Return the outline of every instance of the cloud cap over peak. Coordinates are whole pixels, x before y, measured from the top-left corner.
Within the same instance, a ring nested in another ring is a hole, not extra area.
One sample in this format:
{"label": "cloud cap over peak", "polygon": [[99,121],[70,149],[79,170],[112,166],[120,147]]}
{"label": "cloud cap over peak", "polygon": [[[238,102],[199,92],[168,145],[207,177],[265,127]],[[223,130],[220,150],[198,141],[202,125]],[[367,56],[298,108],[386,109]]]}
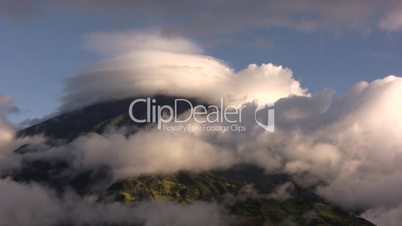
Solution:
{"label": "cloud cap over peak", "polygon": [[181,37],[167,37],[155,32],[131,32],[118,34],[99,34],[90,36],[96,49],[101,52],[112,53],[111,57],[93,66],[83,73],[68,80],[65,89],[66,93],[63,100],[62,110],[68,110],[107,100],[138,96],[166,95],[197,98],[214,103],[222,98],[226,98],[228,102],[240,104],[250,101],[257,101],[261,103],[269,103],[290,95],[307,95],[307,90],[303,89],[298,81],[294,79],[292,71],[284,67],[271,64],[256,65],[252,64],[237,73],[221,60],[205,55],[200,54],[201,50],[196,43]]}

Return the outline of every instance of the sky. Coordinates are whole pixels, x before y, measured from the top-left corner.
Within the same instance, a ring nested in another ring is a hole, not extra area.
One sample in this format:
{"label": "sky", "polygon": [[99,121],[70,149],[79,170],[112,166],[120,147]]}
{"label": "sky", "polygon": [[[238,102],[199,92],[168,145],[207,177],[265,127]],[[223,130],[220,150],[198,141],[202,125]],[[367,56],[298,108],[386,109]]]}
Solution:
{"label": "sky", "polygon": [[104,32],[127,32],[144,29],[157,29],[168,35],[178,34],[196,41],[203,47],[205,54],[222,60],[233,69],[240,70],[250,64],[272,63],[290,68],[298,81],[312,93],[328,88],[336,89],[336,95],[342,95],[355,83],[361,81],[371,81],[391,74],[400,75],[402,70],[401,18],[396,16],[401,8],[397,1],[356,1],[352,4],[342,0],[337,4],[333,4],[328,1],[300,1],[314,4],[307,7],[291,1],[268,1],[260,6],[261,2],[257,1],[248,2],[236,1],[229,3],[224,1],[189,4],[179,0],[148,4],[142,1],[131,1],[119,0],[112,4],[107,1],[87,1],[83,4],[79,1],[52,1],[0,0],[0,94],[13,97],[13,102],[21,111],[17,114],[9,114],[8,117],[14,124],[29,119],[41,118],[56,111],[64,94],[65,80],[79,74],[105,57],[88,47],[87,39],[89,35]]}

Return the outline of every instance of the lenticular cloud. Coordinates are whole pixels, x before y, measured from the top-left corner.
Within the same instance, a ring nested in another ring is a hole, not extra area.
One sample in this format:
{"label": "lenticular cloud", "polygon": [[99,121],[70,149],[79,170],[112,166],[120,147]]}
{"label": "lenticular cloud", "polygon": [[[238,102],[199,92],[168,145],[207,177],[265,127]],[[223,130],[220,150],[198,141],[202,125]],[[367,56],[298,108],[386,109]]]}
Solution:
{"label": "lenticular cloud", "polygon": [[221,97],[241,105],[244,102],[256,100],[260,103],[274,102],[280,98],[292,95],[307,95],[307,91],[301,87],[299,82],[293,78],[293,74],[290,69],[270,64],[257,65],[253,64],[242,70],[237,72],[218,59],[205,55],[201,55],[202,49],[195,43],[180,37],[166,37],[157,32],[142,32],[138,33],[127,33],[115,35],[109,34],[99,34],[90,36],[89,43],[91,48],[109,56],[109,58],[67,81],[66,94],[63,99],[62,110],[69,110],[102,101],[135,96],[150,96],[160,94],[185,97],[196,97],[209,102],[217,102]]}

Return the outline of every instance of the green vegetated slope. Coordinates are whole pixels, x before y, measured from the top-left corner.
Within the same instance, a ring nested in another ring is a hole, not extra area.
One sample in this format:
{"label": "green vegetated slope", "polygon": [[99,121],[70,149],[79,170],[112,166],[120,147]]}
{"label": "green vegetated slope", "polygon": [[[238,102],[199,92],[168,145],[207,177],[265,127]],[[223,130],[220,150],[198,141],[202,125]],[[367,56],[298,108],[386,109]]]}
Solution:
{"label": "green vegetated slope", "polygon": [[[244,180],[231,180],[224,176],[231,173],[247,174],[247,171],[252,172],[260,171],[260,169],[242,166],[232,170],[216,171],[196,173],[182,172],[173,175],[147,176],[143,176],[127,179],[113,185],[108,192],[114,195],[117,200],[128,202],[133,202],[147,200],[166,200],[177,201],[185,204],[189,204],[198,201],[211,201],[222,204],[226,209],[229,214],[235,216],[234,225],[294,225],[307,226],[352,225],[359,226],[368,225],[373,225],[366,220],[353,216],[342,210],[332,207],[307,190],[296,186],[289,191],[290,197],[285,199],[277,198],[271,196],[281,184],[277,182],[288,182],[288,177],[284,175],[265,175],[261,174],[257,185],[251,186],[251,180],[247,178],[240,178]],[[252,191],[247,191],[246,187],[252,187]]]}

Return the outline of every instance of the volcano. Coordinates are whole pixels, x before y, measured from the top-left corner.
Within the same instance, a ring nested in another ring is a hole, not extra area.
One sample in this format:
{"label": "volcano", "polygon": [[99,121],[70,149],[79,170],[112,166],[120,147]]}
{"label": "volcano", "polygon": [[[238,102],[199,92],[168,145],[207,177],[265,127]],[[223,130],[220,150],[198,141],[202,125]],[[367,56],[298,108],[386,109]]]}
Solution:
{"label": "volcano", "polygon": [[[237,165],[229,168],[204,171],[181,171],[173,173],[159,174],[147,174],[123,178],[116,181],[112,178],[111,169],[105,166],[82,170],[76,170],[68,159],[51,160],[47,159],[26,159],[22,163],[22,167],[11,172],[7,176],[18,182],[37,182],[53,189],[60,195],[71,190],[83,197],[94,195],[98,198],[96,202],[114,201],[126,204],[144,201],[164,201],[175,202],[185,205],[200,201],[219,203],[231,217],[230,225],[271,225],[330,226],[369,226],[373,224],[358,216],[359,210],[351,212],[330,204],[314,193],[314,187],[304,187],[299,185],[293,180],[292,176],[281,173],[269,173],[258,167],[251,165]],[[128,113],[129,106],[134,98],[123,99],[99,103],[69,112],[66,112],[24,129],[20,130],[17,134],[19,138],[40,135],[47,137],[47,149],[71,143],[81,136],[92,133],[103,134],[111,128],[116,129],[125,128],[127,138],[139,132],[155,125],[149,124],[139,124],[132,121]],[[23,156],[32,153],[49,151],[32,145],[23,145],[14,151],[14,154]],[[155,96],[156,101],[161,104],[173,106],[175,98],[166,96]],[[145,118],[147,109],[143,106],[132,109],[135,115]],[[178,107],[180,113],[186,112],[187,106]],[[203,103],[193,98],[192,103],[197,104]]]}

